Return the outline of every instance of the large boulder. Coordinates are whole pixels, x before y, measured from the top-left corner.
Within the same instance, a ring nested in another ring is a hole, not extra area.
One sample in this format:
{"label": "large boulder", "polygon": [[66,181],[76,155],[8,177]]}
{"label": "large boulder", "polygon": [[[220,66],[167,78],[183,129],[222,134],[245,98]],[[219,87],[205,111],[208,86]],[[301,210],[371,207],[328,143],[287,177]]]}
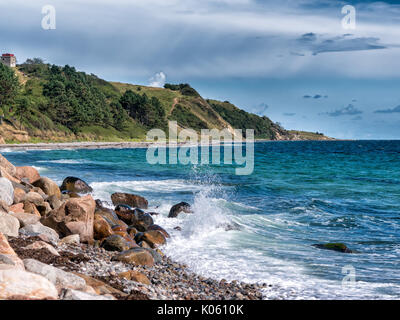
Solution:
{"label": "large boulder", "polygon": [[4,168],[4,169],[9,175],[14,176],[16,175],[16,167],[8,161],[5,157],[0,154],[0,167]]}
{"label": "large boulder", "polygon": [[57,231],[62,236],[67,236],[73,234],[79,234],[81,242],[93,243],[93,226],[94,220],[95,202],[92,196],[88,195],[84,197],[69,199],[59,208],[50,212],[50,213],[41,219],[41,223]]}
{"label": "large boulder", "polygon": [[112,210],[108,208],[104,207],[97,202],[96,203],[96,207],[95,212],[96,216],[97,214],[103,217],[111,226],[116,225],[118,225],[119,219],[115,212]]}
{"label": "large boulder", "polygon": [[10,215],[18,219],[19,223],[20,223],[20,227],[24,227],[31,224],[35,224],[39,222],[40,218],[39,216],[32,214],[21,212],[11,212]]}
{"label": "large boulder", "polygon": [[119,253],[114,256],[113,255],[112,261],[118,261],[134,265],[140,265],[152,267],[154,264],[154,259],[150,252],[143,248],[132,248],[132,249],[125,251]]}
{"label": "large boulder", "polygon": [[114,234],[104,239],[104,240],[101,245],[101,247],[109,251],[120,251],[120,252],[128,250],[132,247],[131,246],[122,235]]}
{"label": "large boulder", "polygon": [[101,240],[110,236],[114,233],[110,225],[103,216],[99,215],[100,214],[95,214],[94,219],[94,223],[93,227],[94,231],[94,239],[97,240]]}
{"label": "large boulder", "polygon": [[145,198],[138,195],[131,194],[125,193],[115,193],[111,195],[111,199],[114,205],[126,205],[139,208],[146,209],[148,208],[148,202]]}
{"label": "large boulder", "polygon": [[24,266],[23,263],[9,244],[7,239],[5,235],[1,233],[0,234],[0,269],[6,269],[15,268],[19,269],[24,270]]}
{"label": "large boulder", "polygon": [[151,230],[143,233],[138,233],[135,237],[135,241],[138,243],[142,241],[144,241],[149,244],[151,248],[155,248],[160,245],[162,245],[166,243],[166,239],[165,237],[160,231],[156,230]]}
{"label": "large boulder", "polygon": [[50,179],[46,177],[41,177],[41,178],[33,183],[34,186],[37,187],[41,188],[46,195],[51,196],[55,196],[59,199],[61,199],[61,192],[58,186],[55,182]]}
{"label": "large boulder", "polygon": [[0,212],[0,233],[2,233],[8,236],[17,237],[18,237],[18,231],[20,227],[20,223],[19,223],[18,219],[9,214]]}
{"label": "large boulder", "polygon": [[170,236],[168,232],[163,228],[160,226],[156,224],[154,224],[148,227],[148,231],[152,230],[156,230],[160,232],[164,235],[165,238],[170,238]]}
{"label": "large boulder", "polygon": [[0,299],[9,299],[30,300],[53,299],[58,299],[58,291],[52,283],[43,276],[17,269],[8,269],[6,270],[0,270]]}
{"label": "large boulder", "polygon": [[0,177],[1,177],[5,178],[9,180],[14,184],[14,183],[16,184],[20,184],[21,181],[15,177],[11,175],[2,167],[0,167]]}
{"label": "large boulder", "polygon": [[27,201],[32,203],[36,205],[34,206],[41,206],[44,204],[44,200],[42,196],[39,193],[35,192],[28,192],[25,196],[25,200],[23,201]]}
{"label": "large boulder", "polygon": [[44,277],[54,284],[59,291],[64,288],[76,289],[78,290],[85,289],[86,283],[84,279],[72,273],[66,272],[60,269],[43,263],[33,259],[27,259],[23,260],[26,270],[33,273],[38,274]]}
{"label": "large boulder", "polygon": [[29,224],[19,230],[20,233],[27,236],[40,236],[47,239],[51,242],[56,244],[59,240],[59,236],[57,232],[51,228],[45,226],[39,222],[38,222],[34,224]]}
{"label": "large boulder", "polygon": [[3,177],[1,177],[0,180],[0,200],[2,200],[9,206],[13,204],[14,198],[14,189],[12,183],[7,179]]}
{"label": "large boulder", "polygon": [[341,243],[328,243],[324,244],[314,244],[313,246],[320,249],[331,250],[340,252],[345,253],[354,253],[354,251],[349,249],[345,244]]}
{"label": "large boulder", "polygon": [[25,190],[17,187],[18,188],[14,188],[14,204],[17,204],[24,201],[26,196],[26,194]]}
{"label": "large boulder", "polygon": [[32,184],[38,180],[40,179],[40,175],[38,171],[33,167],[27,166],[24,166],[20,167],[16,167],[16,176],[19,180],[26,179],[28,180],[30,184]]}
{"label": "large boulder", "polygon": [[93,191],[91,187],[84,181],[76,177],[68,177],[66,178],[65,178],[60,188],[61,192],[66,191],[76,193],[88,193]]}
{"label": "large boulder", "polygon": [[192,213],[191,207],[190,204],[189,204],[185,202],[180,202],[182,203],[175,204],[170,210],[168,217],[170,218],[174,218],[178,216],[180,212],[188,213]]}

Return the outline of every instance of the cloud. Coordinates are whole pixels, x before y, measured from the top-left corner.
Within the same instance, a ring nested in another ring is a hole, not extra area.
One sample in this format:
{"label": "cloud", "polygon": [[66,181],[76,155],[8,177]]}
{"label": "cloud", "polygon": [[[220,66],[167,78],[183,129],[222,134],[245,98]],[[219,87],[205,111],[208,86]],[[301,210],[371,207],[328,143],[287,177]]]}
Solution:
{"label": "cloud", "polygon": [[308,99],[313,98],[313,99],[328,98],[328,95],[316,94],[314,96],[308,95],[304,95],[303,98]]}
{"label": "cloud", "polygon": [[359,115],[363,113],[363,112],[355,107],[351,104],[348,105],[348,106],[341,109],[338,109],[332,112],[320,113],[320,115],[328,115],[332,117],[336,117],[350,115]]}
{"label": "cloud", "polygon": [[290,116],[288,117],[296,115],[296,113],[283,113],[284,116]]}
{"label": "cloud", "polygon": [[387,114],[396,113],[400,113],[400,105],[394,108],[390,109],[377,110],[373,112],[375,113],[380,113]]}
{"label": "cloud", "polygon": [[149,79],[149,86],[152,87],[160,87],[160,88],[164,87],[164,86],[166,82],[166,75],[162,72],[158,72],[160,73],[157,73],[152,77]]}

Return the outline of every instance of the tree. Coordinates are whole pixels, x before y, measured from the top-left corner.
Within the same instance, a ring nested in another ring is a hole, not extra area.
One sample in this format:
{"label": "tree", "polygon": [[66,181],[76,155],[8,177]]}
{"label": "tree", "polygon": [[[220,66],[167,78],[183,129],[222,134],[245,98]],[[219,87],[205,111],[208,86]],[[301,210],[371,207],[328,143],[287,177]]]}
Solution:
{"label": "tree", "polygon": [[22,127],[23,119],[27,117],[27,113],[29,110],[29,102],[27,98],[25,97],[23,97],[16,105],[15,109],[14,110],[14,116],[19,120],[20,124],[20,129],[22,130],[23,125]]}
{"label": "tree", "polygon": [[15,98],[18,93],[20,86],[18,79],[16,75],[12,69],[0,63],[0,108],[4,109],[13,103]]}

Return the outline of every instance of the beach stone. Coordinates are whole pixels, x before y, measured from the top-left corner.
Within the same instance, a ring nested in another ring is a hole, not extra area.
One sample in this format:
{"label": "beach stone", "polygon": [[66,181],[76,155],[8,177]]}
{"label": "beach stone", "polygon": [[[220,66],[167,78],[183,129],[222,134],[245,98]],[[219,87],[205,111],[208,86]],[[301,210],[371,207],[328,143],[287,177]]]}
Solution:
{"label": "beach stone", "polygon": [[39,222],[40,218],[40,217],[36,215],[23,212],[23,209],[22,212],[13,212],[9,214],[18,219],[21,228],[31,224],[35,224]]}
{"label": "beach stone", "polygon": [[148,208],[148,202],[145,198],[138,195],[125,193],[115,193],[111,195],[111,199],[113,203],[115,206],[120,205],[126,205],[139,208],[146,209]]}
{"label": "beach stone", "polygon": [[101,247],[109,251],[125,251],[130,249],[130,246],[124,238],[123,236],[115,234],[114,234],[104,239],[104,240],[101,245]]}
{"label": "beach stone", "polygon": [[345,244],[341,243],[328,243],[326,244],[315,244],[311,246],[313,246],[320,249],[331,250],[340,252],[345,253],[354,253],[354,251],[349,249]]}
{"label": "beach stone", "polygon": [[11,182],[7,179],[3,177],[1,177],[0,180],[0,200],[2,200],[9,206],[13,204],[14,198],[14,188]]}
{"label": "beach stone", "polygon": [[44,202],[42,205],[38,206],[37,207],[38,210],[41,216],[45,216],[46,215],[52,211],[51,205],[47,202]]}
{"label": "beach stone", "polygon": [[15,174],[18,179],[21,180],[24,178],[26,178],[30,184],[32,184],[36,181],[40,179],[40,175],[38,171],[34,168],[30,166],[24,166],[20,167],[16,167],[16,174]]}
{"label": "beach stone", "polygon": [[31,203],[35,204],[35,206],[39,206],[43,205],[44,201],[43,197],[38,193],[36,192],[31,192],[33,191],[29,192],[25,195],[25,201],[27,201]]}
{"label": "beach stone", "polygon": [[0,154],[0,167],[2,167],[9,175],[14,176],[16,175],[16,167],[8,161],[5,157]]}
{"label": "beach stone", "polygon": [[145,241],[140,241],[138,244],[139,246],[143,248],[147,248],[151,249],[151,246]]}
{"label": "beach stone", "polygon": [[110,225],[105,219],[105,218],[98,214],[95,214],[94,219],[93,229],[94,231],[94,239],[99,240],[101,240],[110,236],[114,233]]}
{"label": "beach stone", "polygon": [[75,272],[72,272],[76,275],[82,278],[86,281],[87,286],[89,286],[93,288],[98,295],[113,294],[117,294],[122,296],[125,295],[123,292],[116,289],[107,284],[100,280],[96,279],[93,278],[87,275]]}
{"label": "beach stone", "polygon": [[155,263],[157,264],[162,262],[162,257],[163,255],[159,249],[156,249],[154,250],[150,248],[147,248],[143,247],[143,249],[150,253],[154,260],[154,264]]}
{"label": "beach stone", "polygon": [[67,236],[63,238],[59,241],[59,244],[79,244],[80,242],[80,238],[79,234],[75,234],[73,235]]}
{"label": "beach stone", "polygon": [[61,300],[75,300],[79,301],[90,300],[116,300],[113,296],[98,295],[86,292],[70,289],[65,289],[60,296]]}
{"label": "beach stone", "polygon": [[39,223],[31,224],[27,225],[19,230],[20,233],[24,235],[31,236],[37,236],[42,235],[46,237],[49,241],[53,243],[57,243],[59,240],[59,236],[57,232],[51,228],[48,227],[43,225],[42,223],[38,222]]}
{"label": "beach stone", "polygon": [[61,199],[61,192],[58,186],[55,182],[50,179],[46,177],[41,177],[41,178],[33,183],[33,186],[41,188],[46,195],[51,196],[55,196],[59,199]]}
{"label": "beach stone", "polygon": [[150,226],[154,224],[154,220],[153,219],[150,215],[139,209],[135,209],[133,214],[131,218],[131,226],[135,227],[138,230],[142,232],[147,231]]}
{"label": "beach stone", "polygon": [[162,245],[166,243],[166,239],[165,237],[160,231],[156,230],[151,230],[143,233],[139,233],[135,236],[135,240],[136,242],[143,241],[147,242],[150,246],[151,248],[155,248],[160,245]]}
{"label": "beach stone", "polygon": [[5,235],[14,237],[18,237],[18,231],[20,227],[20,223],[19,223],[18,219],[7,213],[4,213],[0,212],[0,233],[2,233]]}
{"label": "beach stone", "polygon": [[69,199],[59,208],[51,212],[40,220],[45,225],[57,231],[62,236],[67,236],[73,234],[79,234],[80,236],[81,242],[93,243],[93,228],[94,220],[95,202],[91,195],[87,195],[87,196],[80,198]]}
{"label": "beach stone", "polygon": [[170,236],[168,232],[163,228],[160,226],[156,224],[154,224],[148,227],[148,231],[155,230],[156,230],[160,232],[164,235],[165,238],[170,238]]}
{"label": "beach stone", "polygon": [[44,277],[33,273],[17,269],[10,269],[6,270],[0,270],[0,299],[13,299],[17,298],[20,300],[58,299],[58,291],[52,283]]}
{"label": "beach stone", "polygon": [[77,193],[89,193],[93,191],[93,189],[84,181],[79,178],[75,177],[66,177],[63,181],[63,182],[60,188],[61,191],[67,191]]}
{"label": "beach stone", "polygon": [[118,276],[119,278],[137,282],[140,283],[142,283],[146,285],[150,285],[151,283],[147,276],[144,274],[138,271],[133,270],[129,270],[129,271],[118,274]]}
{"label": "beach stone", "polygon": [[148,266],[150,267],[154,265],[154,259],[151,253],[146,250],[147,249],[141,248],[133,248],[126,251],[124,251],[113,256],[112,261],[119,261],[130,264],[135,265],[139,265]]}
{"label": "beach stone", "polygon": [[131,226],[129,226],[127,230],[128,235],[134,238],[137,233],[139,232],[135,227]]}
{"label": "beach stone", "polygon": [[101,216],[106,219],[107,222],[109,222],[110,226],[117,225],[118,225],[119,218],[118,217],[114,211],[108,208],[102,207],[96,207],[95,212],[95,214],[97,214]]}
{"label": "beach stone", "polygon": [[9,211],[15,213],[22,213],[26,212],[24,210],[24,204],[22,203],[17,203],[19,204],[15,204],[9,207]]}
{"label": "beach stone", "polygon": [[14,189],[14,204],[17,204],[24,201],[26,196],[26,194],[25,190],[17,187],[17,188]]}
{"label": "beach stone", "polygon": [[1,255],[0,264],[0,269],[16,268],[19,269],[24,270],[24,266],[22,261],[17,255],[13,249],[10,245],[6,237],[3,233],[0,232],[0,257]]}
{"label": "beach stone", "polygon": [[76,289],[78,290],[83,289],[87,286],[85,280],[78,276],[72,273],[66,272],[60,269],[43,263],[34,259],[24,259],[23,261],[26,270],[33,273],[38,274],[44,277],[54,284],[59,291],[64,288]]}
{"label": "beach stone", "polygon": [[52,209],[58,209],[63,203],[60,199],[56,198],[58,197],[54,195],[53,196],[49,196],[47,200],[47,201],[50,205]]}
{"label": "beach stone", "polygon": [[41,215],[37,208],[33,203],[26,201],[23,202],[24,206],[24,212],[36,215],[39,217],[41,217]]}
{"label": "beach stone", "polygon": [[188,213],[192,213],[191,206],[186,202],[180,202],[182,203],[175,204],[170,210],[168,217],[170,218],[174,218],[178,216],[180,212]]}
{"label": "beach stone", "polygon": [[60,255],[56,249],[51,245],[43,241],[37,241],[23,248],[24,249],[36,250],[45,249],[47,250],[52,254],[56,256],[60,256]]}

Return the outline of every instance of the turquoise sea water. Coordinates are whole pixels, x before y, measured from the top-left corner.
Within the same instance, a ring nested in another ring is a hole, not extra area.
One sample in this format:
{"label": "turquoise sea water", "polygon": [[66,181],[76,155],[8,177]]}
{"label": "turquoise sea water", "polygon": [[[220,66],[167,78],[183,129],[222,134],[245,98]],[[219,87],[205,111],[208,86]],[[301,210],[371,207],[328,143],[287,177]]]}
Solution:
{"label": "turquoise sea water", "polygon": [[[20,151],[0,150],[14,165],[33,165],[43,174],[61,183],[65,176],[77,176],[87,181],[94,188],[94,197],[109,201],[112,193],[117,191],[130,192],[146,196],[153,211],[161,212],[155,221],[169,230],[173,236],[164,250],[175,260],[188,264],[191,269],[206,276],[251,282],[266,282],[272,285],[264,292],[266,298],[307,299],[311,298],[336,299],[367,298],[378,299],[387,298],[398,299],[400,295],[400,141],[331,141],[327,142],[261,142],[255,144],[255,170],[251,176],[236,176],[233,165],[212,166],[151,165],[146,162],[146,149],[131,149],[32,151]],[[185,200],[193,205],[195,213],[191,215],[182,215],[177,219],[166,218],[171,205]],[[347,254],[314,248],[313,243],[342,242],[359,253]],[[347,271],[354,270],[356,282],[351,285],[341,285]],[[240,231],[226,231],[220,225],[227,222],[236,222],[242,227]],[[178,225],[182,227],[181,232],[172,229]]]}

